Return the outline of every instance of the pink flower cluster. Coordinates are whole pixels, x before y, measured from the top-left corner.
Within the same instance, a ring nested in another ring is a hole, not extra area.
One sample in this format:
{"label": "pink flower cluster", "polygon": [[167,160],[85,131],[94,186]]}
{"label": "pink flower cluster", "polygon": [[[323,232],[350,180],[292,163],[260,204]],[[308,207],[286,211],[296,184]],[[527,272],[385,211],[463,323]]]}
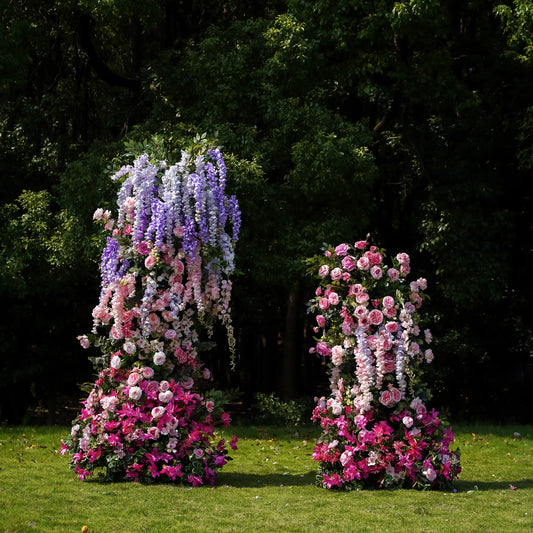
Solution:
{"label": "pink flower cluster", "polygon": [[[214,433],[213,402],[193,392],[184,385],[171,380],[154,380],[154,371],[150,366],[125,371],[109,368],[101,371],[90,395],[83,403],[83,409],[73,425],[69,439],[63,444],[61,453],[71,452],[72,464],[82,480],[98,468],[106,468],[106,478],[110,480],[129,479],[136,481],[158,480],[163,481],[182,481],[194,484],[214,483],[216,471],[224,466],[229,459],[225,440],[216,437]],[[222,413],[220,419],[226,427],[231,423],[228,413]],[[236,449],[236,436],[230,443],[231,448]]]}
{"label": "pink flower cluster", "polygon": [[[329,362],[331,396],[319,398],[312,418],[323,426],[323,435],[315,447],[314,459],[320,463],[321,477],[320,483],[327,488],[358,486],[386,487],[393,485],[420,487],[435,487],[452,481],[460,471],[458,455],[448,449],[453,437],[451,430],[442,430],[442,421],[434,410],[429,412],[421,398],[413,397],[415,380],[422,366],[432,361],[434,355],[428,345],[433,338],[429,329],[420,330],[418,313],[428,282],[423,278],[408,283],[406,279],[411,270],[409,256],[404,253],[397,254],[391,267],[385,264],[382,252],[365,241],[358,241],[353,246],[342,244],[325,252],[325,259],[318,269],[320,284],[310,305],[316,316],[316,346],[311,349]],[[422,386],[417,382],[418,391],[423,394]]]}
{"label": "pink flower cluster", "polygon": [[[125,180],[118,197],[119,215],[116,224],[109,211],[98,209],[94,216],[111,233],[102,257],[102,288],[98,305],[93,309],[93,331],[78,338],[84,348],[99,346],[103,355],[96,359],[101,370],[63,448],[71,454],[71,463],[82,480],[96,469],[104,467],[107,479],[160,480],[181,481],[193,484],[214,483],[215,474],[229,459],[225,440],[215,436],[215,424],[229,425],[229,415],[224,412],[220,393],[201,395],[194,391],[196,380],[210,378],[209,370],[204,368],[198,353],[202,333],[211,334],[214,320],[218,320],[227,327],[231,350],[235,348],[230,314],[231,284],[229,277],[233,269],[233,249],[237,231],[230,237],[224,230],[230,217],[217,212],[227,208],[223,194],[225,175],[217,179],[217,173],[225,170],[220,152],[212,151],[216,165],[196,157],[196,174],[191,175],[186,164],[188,157],[158,178],[157,168],[150,166],[145,155],[137,160],[132,167],[125,167],[117,175]],[[210,198],[215,196],[208,213],[212,219],[208,226],[191,211],[184,227],[180,221],[180,210],[195,204],[201,194]],[[237,204],[233,198],[233,221],[237,221]],[[193,183],[195,195],[182,193]],[[229,445],[235,449],[236,438]],[[206,176],[202,182],[200,169]]]}

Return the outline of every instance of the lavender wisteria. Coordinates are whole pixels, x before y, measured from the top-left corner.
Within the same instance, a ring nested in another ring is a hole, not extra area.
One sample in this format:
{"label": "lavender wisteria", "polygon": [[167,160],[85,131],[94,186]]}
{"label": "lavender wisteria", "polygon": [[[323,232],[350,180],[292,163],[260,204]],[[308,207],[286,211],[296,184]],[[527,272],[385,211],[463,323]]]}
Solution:
{"label": "lavender wisteria", "polygon": [[[110,211],[96,210],[95,217],[111,234],[102,255],[100,301],[93,311],[92,333],[78,337],[86,349],[92,344],[101,348],[104,364],[62,450],[72,455],[71,463],[82,480],[100,467],[108,479],[184,481],[195,485],[214,482],[215,474],[228,460],[226,442],[215,435],[215,423],[229,424],[229,415],[223,411],[219,393],[197,394],[194,383],[200,376],[209,380],[210,373],[200,360],[198,350],[201,334],[212,332],[213,323],[218,320],[226,326],[231,352],[235,351],[230,304],[232,286],[230,276],[234,269],[234,250],[240,229],[240,213],[237,199],[225,195],[226,169],[221,152],[217,149],[196,157],[184,152],[179,163],[152,162],[145,153],[112,177],[122,182],[117,198],[117,218]],[[235,448],[235,438],[229,445]]]}
{"label": "lavender wisteria", "polygon": [[382,252],[365,241],[357,241],[353,246],[345,244],[327,250],[317,274],[321,281],[309,308],[316,313],[317,344],[311,349],[329,362],[331,396],[319,398],[312,419],[320,423],[323,432],[314,449],[313,458],[320,463],[318,483],[326,488],[378,488],[396,486],[423,488],[435,488],[451,483],[461,470],[458,453],[449,449],[454,435],[436,411],[426,406],[427,387],[420,379],[423,366],[433,361],[433,351],[429,348],[432,338],[430,330],[420,328],[418,311],[423,302],[427,281],[423,278],[407,282],[411,269],[409,256],[402,252],[395,256],[391,267],[385,265]]}

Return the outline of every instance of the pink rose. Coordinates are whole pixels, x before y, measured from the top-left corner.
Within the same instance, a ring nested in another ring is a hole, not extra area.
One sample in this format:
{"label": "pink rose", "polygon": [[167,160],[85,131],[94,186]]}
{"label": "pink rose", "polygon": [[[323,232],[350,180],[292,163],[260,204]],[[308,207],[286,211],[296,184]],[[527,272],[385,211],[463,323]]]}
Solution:
{"label": "pink rose", "polygon": [[152,417],[154,420],[160,418],[165,412],[165,407],[161,406],[157,406],[152,409],[151,412]]}
{"label": "pink rose", "polygon": [[424,352],[426,362],[429,363],[430,363],[433,361],[434,357],[434,355],[431,349],[429,349]]}
{"label": "pink rose", "polygon": [[371,324],[376,325],[378,325],[382,323],[383,319],[383,315],[379,310],[375,309],[373,309],[368,315],[369,320]]}
{"label": "pink rose", "polygon": [[429,329],[425,329],[427,330],[424,330],[425,342],[429,344],[432,342],[432,334],[430,330]]}
{"label": "pink rose", "polygon": [[349,246],[346,244],[340,244],[335,248],[335,252],[337,256],[345,256],[348,250],[349,250]]}
{"label": "pink rose", "polygon": [[148,437],[154,440],[156,440],[159,438],[160,434],[160,430],[156,427],[152,426],[153,427],[148,428],[147,434],[148,432]]}
{"label": "pink rose", "polygon": [[342,266],[346,271],[351,272],[357,265],[357,264],[354,258],[350,256],[347,256],[343,258],[342,262]]}
{"label": "pink rose", "polygon": [[397,331],[398,329],[398,323],[396,322],[387,322],[385,325],[386,330],[390,333],[393,333]]}
{"label": "pink rose", "polygon": [[199,459],[204,455],[204,453],[202,449],[196,448],[193,452],[196,458]]}
{"label": "pink rose", "polygon": [[410,260],[409,255],[405,253],[398,253],[396,256],[397,261],[401,264],[409,264]]}
{"label": "pink rose", "polygon": [[113,355],[115,356],[111,357],[110,365],[113,369],[118,370],[121,366],[121,358],[117,355]]}
{"label": "pink rose", "polygon": [[165,363],[166,359],[166,357],[164,353],[162,352],[156,352],[153,359],[154,363],[155,364],[159,366],[163,365]]}
{"label": "pink rose", "polygon": [[324,297],[320,299],[319,304],[319,308],[322,310],[326,310],[329,308],[330,304],[330,302],[328,298],[326,297]]}
{"label": "pink rose", "polygon": [[395,301],[394,303],[394,298],[390,296],[385,296],[382,301],[383,307],[387,308],[391,308],[394,307]]}
{"label": "pink rose", "polygon": [[370,263],[374,265],[378,265],[381,264],[382,260],[382,258],[381,254],[377,253],[371,253],[371,255],[369,257]]}
{"label": "pink rose", "polygon": [[390,280],[393,282],[395,282],[399,280],[399,272],[398,270],[394,268],[390,268],[387,272],[388,275]]}
{"label": "pink rose", "polygon": [[131,235],[133,232],[133,228],[131,224],[127,224],[123,229],[123,234],[127,236]]}
{"label": "pink rose", "polygon": [[325,278],[329,273],[330,270],[328,265],[322,265],[319,269],[318,273],[321,278]]}
{"label": "pink rose", "polygon": [[404,264],[400,265],[400,272],[403,276],[407,276],[410,272],[410,268],[408,264]]}
{"label": "pink rose", "polygon": [[392,396],[390,392],[391,391],[386,390],[381,393],[379,400],[381,404],[387,407],[391,405],[392,403]]}
{"label": "pink rose", "polygon": [[332,305],[338,305],[340,301],[338,294],[335,292],[331,292],[328,297],[329,303]]}
{"label": "pink rose", "polygon": [[161,403],[167,403],[171,401],[174,395],[173,394],[171,390],[167,390],[163,392],[161,392],[159,393],[158,398]]}
{"label": "pink rose", "polygon": [[330,276],[331,274],[331,278],[333,281],[337,281],[341,279],[343,274],[342,270],[341,269],[337,267],[332,270]]}
{"label": "pink rose", "polygon": [[332,348],[332,361],[335,366],[339,366],[343,361],[343,356],[345,352],[341,345],[337,345]]}
{"label": "pink rose", "polygon": [[431,467],[428,468],[423,470],[423,473],[426,478],[431,482],[432,482],[436,479],[437,475],[436,471]]}
{"label": "pink rose", "polygon": [[317,315],[316,318],[316,320],[319,326],[323,328],[324,326],[325,328],[326,321],[324,316],[322,315]]}
{"label": "pink rose", "polygon": [[214,402],[212,401],[206,401],[206,408],[209,413],[213,412],[214,408]]}
{"label": "pink rose", "polygon": [[318,342],[317,345],[317,351],[319,355],[326,356],[330,356],[331,354],[331,350],[330,350],[325,342]]}
{"label": "pink rose", "polygon": [[151,269],[155,266],[156,262],[156,260],[154,256],[150,255],[146,257],[145,262],[145,266],[147,269]]}
{"label": "pink rose", "polygon": [[368,270],[370,266],[370,262],[368,258],[366,257],[361,257],[357,262],[357,267],[361,270]]}
{"label": "pink rose", "polygon": [[388,359],[384,362],[383,367],[383,373],[389,373],[394,371],[395,369],[395,361],[393,360]]}
{"label": "pink rose", "polygon": [[181,384],[183,388],[188,390],[192,388],[194,384],[194,381],[192,377],[189,377],[186,381],[182,382],[181,383]]}
{"label": "pink rose", "polygon": [[164,380],[162,380],[159,384],[159,389],[161,392],[165,392],[169,390],[170,389],[170,385],[168,381]]}
{"label": "pink rose", "polygon": [[150,367],[144,367],[141,369],[142,375],[143,373],[144,378],[149,379],[154,376],[154,370]]}
{"label": "pink rose", "polygon": [[132,342],[130,341],[128,341],[124,343],[123,348],[126,353],[130,355],[136,352],[136,345]]}
{"label": "pink rose", "polygon": [[369,300],[369,296],[367,293],[363,292],[360,292],[356,294],[356,302],[360,304],[367,302]]}
{"label": "pink rose", "polygon": [[79,340],[81,346],[85,349],[89,348],[90,346],[90,342],[86,335],[81,335],[76,338]]}
{"label": "pink rose", "polygon": [[409,416],[404,416],[402,419],[402,423],[408,428],[410,428],[413,424],[413,418]]}
{"label": "pink rose", "polygon": [[137,385],[141,379],[141,375],[140,374],[136,372],[132,372],[128,377],[128,385],[133,386]]}
{"label": "pink rose", "polygon": [[420,290],[426,290],[427,288],[427,280],[424,278],[420,278],[417,280]]}
{"label": "pink rose", "polygon": [[393,307],[390,308],[384,308],[383,311],[384,315],[388,318],[393,318],[395,315],[396,317],[397,310]]}
{"label": "pink rose", "polygon": [[142,394],[142,390],[139,386],[135,386],[130,388],[128,394],[129,398],[135,401],[139,400],[141,398]]}
{"label": "pink rose", "polygon": [[126,213],[131,213],[134,211],[135,205],[135,198],[130,196],[125,199],[124,204],[124,209]]}
{"label": "pink rose", "polygon": [[355,244],[355,248],[361,250],[365,249],[367,245],[367,241],[357,241]]}
{"label": "pink rose", "polygon": [[165,337],[168,339],[174,339],[177,335],[176,331],[172,329],[168,329],[165,333]]}
{"label": "pink rose", "polygon": [[389,385],[391,394],[393,399],[394,403],[398,403],[401,399],[401,395],[400,391],[396,388]]}
{"label": "pink rose", "polygon": [[381,268],[377,266],[372,266],[372,269],[371,267],[370,272],[373,278],[377,280],[381,279],[383,273]]}
{"label": "pink rose", "polygon": [[367,316],[368,312],[368,309],[364,306],[361,305],[355,308],[354,315],[357,317],[355,318],[361,319]]}
{"label": "pink rose", "polygon": [[153,399],[155,399],[157,396],[159,389],[159,382],[155,381],[150,381],[146,386],[146,392],[147,396]]}

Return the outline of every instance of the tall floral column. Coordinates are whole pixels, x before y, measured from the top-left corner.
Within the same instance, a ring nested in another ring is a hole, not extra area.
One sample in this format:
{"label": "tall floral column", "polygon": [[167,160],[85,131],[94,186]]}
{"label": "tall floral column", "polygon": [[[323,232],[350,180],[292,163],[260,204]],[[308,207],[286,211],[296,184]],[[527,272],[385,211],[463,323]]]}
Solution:
{"label": "tall floral column", "polygon": [[383,488],[392,487],[437,488],[451,483],[460,471],[458,452],[449,449],[454,437],[451,428],[447,428],[437,412],[426,405],[426,388],[420,380],[422,368],[433,360],[433,353],[429,347],[432,337],[430,329],[420,329],[418,310],[422,305],[427,282],[424,278],[407,282],[411,270],[409,255],[398,253],[390,267],[385,264],[382,253],[365,241],[359,241],[352,245],[343,244],[327,251],[317,274],[321,282],[309,307],[316,315],[317,344],[312,350],[327,360],[329,365],[331,396],[319,398],[313,413],[313,420],[320,423],[323,432],[314,449],[313,458],[319,462],[319,484],[327,488]]}
{"label": "tall floral column", "polygon": [[[170,166],[165,162],[153,163],[146,154],[119,170],[112,178],[121,181],[116,215],[98,208],[94,216],[109,232],[101,263],[101,290],[99,302],[93,311],[94,326],[91,333],[79,337],[82,347],[97,346],[103,354],[95,360],[101,371],[72,428],[70,437],[64,441],[62,453],[71,453],[71,464],[82,479],[96,471],[109,480],[129,478],[138,481],[181,481],[195,485],[214,482],[216,472],[229,460],[226,442],[214,434],[215,423],[229,425],[230,419],[219,404],[220,393],[201,395],[196,391],[195,382],[200,377],[209,378],[209,370],[203,366],[198,353],[202,331],[212,333],[214,322],[219,321],[225,325],[232,354],[235,347],[230,315],[231,283],[230,276],[234,269],[234,249],[240,228],[240,214],[236,198],[225,196],[226,169],[219,149],[194,158],[183,152],[181,162]],[[235,437],[229,445],[235,448]]]}

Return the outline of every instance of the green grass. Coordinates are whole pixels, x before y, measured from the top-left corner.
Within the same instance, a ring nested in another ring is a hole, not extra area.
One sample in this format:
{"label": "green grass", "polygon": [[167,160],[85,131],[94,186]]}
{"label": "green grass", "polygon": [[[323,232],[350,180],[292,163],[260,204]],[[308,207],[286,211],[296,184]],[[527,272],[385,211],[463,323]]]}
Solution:
{"label": "green grass", "polygon": [[299,434],[278,427],[236,426],[231,428],[239,437],[239,450],[233,453],[234,460],[220,472],[215,488],[207,487],[192,488],[169,485],[142,485],[131,483],[101,484],[97,482],[80,482],[68,467],[68,460],[58,454],[60,438],[70,429],[57,427],[0,428],[0,531],[38,531],[79,532],[85,524],[91,533],[201,531],[360,532],[400,531],[421,532],[472,532],[533,531],[533,426],[456,426],[456,443],[461,447],[463,471],[455,485],[457,492],[418,492],[410,490],[335,492],[314,486],[316,464],[310,459],[314,440],[318,433],[317,427],[300,429]]}

